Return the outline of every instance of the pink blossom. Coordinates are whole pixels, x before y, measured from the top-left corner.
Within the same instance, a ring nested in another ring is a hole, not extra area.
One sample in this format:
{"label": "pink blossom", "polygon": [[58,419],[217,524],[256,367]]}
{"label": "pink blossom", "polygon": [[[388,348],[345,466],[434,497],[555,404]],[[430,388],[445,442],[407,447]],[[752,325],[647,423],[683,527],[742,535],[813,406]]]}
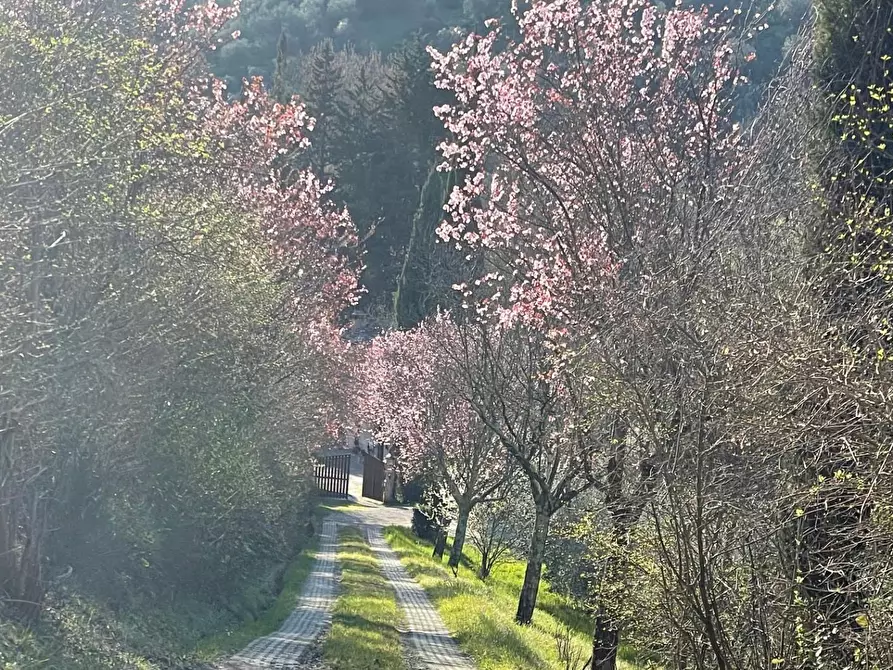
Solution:
{"label": "pink blossom", "polygon": [[482,279],[471,298],[483,312],[496,312],[503,323],[521,321],[570,323],[591,313],[593,306],[609,302],[612,284],[636,245],[650,244],[673,228],[682,216],[679,193],[699,190],[703,181],[699,165],[721,165],[735,159],[736,135],[727,118],[727,94],[734,78],[726,17],[712,18],[706,11],[677,7],[665,12],[648,0],[611,0],[595,3],[572,0],[532,0],[525,11],[514,9],[522,33],[519,41],[507,40],[498,24],[489,25],[486,33],[460,42],[445,54],[431,50],[438,86],[452,92],[456,102],[435,109],[452,139],[440,146],[444,169],[460,169],[471,175],[452,190],[438,236],[472,252],[480,252],[505,272]]}

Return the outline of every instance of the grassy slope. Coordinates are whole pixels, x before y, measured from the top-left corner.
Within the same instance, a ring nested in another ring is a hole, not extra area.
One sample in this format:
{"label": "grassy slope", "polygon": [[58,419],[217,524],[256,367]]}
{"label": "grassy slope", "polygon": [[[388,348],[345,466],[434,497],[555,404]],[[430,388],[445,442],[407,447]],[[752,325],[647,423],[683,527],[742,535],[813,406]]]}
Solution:
{"label": "grassy slope", "polygon": [[[578,666],[588,658],[591,650],[590,623],[584,613],[574,610],[564,598],[551,592],[545,580],[541,583],[537,607],[530,627],[518,627],[513,620],[525,568],[524,562],[514,561],[498,566],[485,584],[477,579],[473,567],[462,565],[456,579],[445,566],[431,559],[431,545],[415,538],[407,528],[386,528],[386,538],[412,576],[420,583],[431,598],[447,626],[464,650],[476,661],[479,670],[564,670],[565,665],[558,659],[555,631],[568,630],[582,659]],[[620,670],[632,670],[639,667],[626,650],[622,650],[619,666]],[[465,551],[471,565],[480,559],[472,547]]]}
{"label": "grassy slope", "polygon": [[341,593],[335,605],[332,628],[323,646],[323,657],[331,670],[405,670],[406,666],[402,657],[399,633],[396,626],[402,619],[402,614],[397,605],[393,589],[381,573],[378,561],[359,529],[347,527],[340,532],[338,558],[342,570]]}
{"label": "grassy slope", "polygon": [[242,647],[253,638],[276,630],[290,611],[313,562],[314,544],[309,544],[289,565],[259,564],[255,574],[235,585],[227,602],[205,601],[183,596],[152,598],[129,594],[127,606],[113,610],[72,580],[48,596],[40,624],[32,629],[25,628],[0,614],[0,670],[168,670],[199,660],[215,660]]}
{"label": "grassy slope", "polygon": [[33,629],[27,629],[0,616],[0,670],[167,670],[195,660],[213,660],[240,648],[253,638],[276,629],[290,611],[298,591],[312,564],[312,550],[308,547],[285,570],[281,592],[277,595],[275,574],[280,574],[283,567],[266,566],[255,577],[238,586],[227,605],[190,599],[186,596],[170,601],[166,599],[136,599],[126,607],[114,611],[74,585],[49,597],[41,623]]}
{"label": "grassy slope", "polygon": [[[30,630],[0,616],[0,670],[159,670],[177,667],[189,659],[189,652],[200,637],[219,630],[233,620],[233,614],[218,604],[176,597],[172,600],[140,598],[115,611],[73,583],[63,591],[58,590],[47,597],[41,622]],[[264,577],[251,590],[260,590],[260,584],[269,580]]]}
{"label": "grassy slope", "polygon": [[317,542],[315,538],[297,557],[289,566],[285,573],[281,591],[272,605],[257,618],[204,639],[198,645],[196,655],[199,660],[212,661],[239,651],[255,638],[261,637],[277,630],[292,611],[299,596],[304,582],[310,573],[315,560]]}

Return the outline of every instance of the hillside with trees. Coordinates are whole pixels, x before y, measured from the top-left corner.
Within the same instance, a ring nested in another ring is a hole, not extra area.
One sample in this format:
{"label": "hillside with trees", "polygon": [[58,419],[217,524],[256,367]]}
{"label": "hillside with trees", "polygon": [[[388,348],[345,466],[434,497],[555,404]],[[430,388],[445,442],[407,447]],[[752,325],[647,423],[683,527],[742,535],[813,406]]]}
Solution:
{"label": "hillside with trees", "polygon": [[[0,9],[0,654],[1,670],[194,670],[233,654],[226,641],[273,634],[322,572],[343,589],[313,653],[287,662],[337,670],[410,668],[401,588],[429,597],[467,661],[481,670],[884,670],[893,666],[893,376],[892,8],[887,0],[797,0],[726,7],[647,0],[247,0],[242,4],[84,0],[13,0]],[[374,524],[336,534],[333,519],[411,511],[378,506],[319,506],[315,459],[363,428],[388,452],[388,480],[423,488],[411,531]]]}
{"label": "hillside with trees", "polygon": [[[467,276],[462,257],[430,245],[457,172],[437,172],[437,143],[446,135],[431,109],[448,101],[449,95],[435,88],[427,47],[446,49],[468,31],[482,31],[486,18],[499,17],[509,35],[518,31],[509,0],[447,0],[372,2],[335,2],[254,0],[243,3],[239,17],[227,24],[224,35],[237,30],[238,40],[227,39],[210,59],[216,72],[237,89],[243,76],[264,75],[281,100],[297,93],[317,122],[311,166],[319,178],[334,180],[333,202],[347,207],[359,229],[365,269],[361,280],[366,290],[358,313],[374,324],[413,325],[434,312],[437,304],[452,304],[450,285]],[[745,6],[748,28],[734,36],[735,62],[741,73],[735,116],[745,122],[753,118],[764,90],[784,61],[810,8],[806,0],[787,0],[779,5],[758,2]]]}

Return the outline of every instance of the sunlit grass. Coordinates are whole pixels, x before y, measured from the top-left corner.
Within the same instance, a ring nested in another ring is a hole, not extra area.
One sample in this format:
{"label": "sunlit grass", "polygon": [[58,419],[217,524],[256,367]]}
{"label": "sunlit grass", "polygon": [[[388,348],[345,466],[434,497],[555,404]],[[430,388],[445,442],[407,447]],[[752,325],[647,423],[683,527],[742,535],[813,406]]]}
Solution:
{"label": "sunlit grass", "polygon": [[[463,650],[473,658],[479,670],[566,670],[559,657],[555,634],[568,629],[575,647],[582,659],[579,666],[588,659],[591,651],[590,621],[584,613],[574,609],[567,600],[550,591],[546,580],[541,583],[537,606],[530,626],[516,626],[514,617],[525,569],[524,562],[513,561],[497,566],[485,583],[477,579],[475,572],[479,556],[471,546],[466,552],[468,560],[460,567],[457,578],[443,565],[431,558],[431,545],[415,538],[407,528],[390,527],[385,530],[385,537],[411,575],[420,583],[434,603],[449,630],[456,638]],[[617,667],[623,670],[634,670],[645,666],[636,664],[632,653],[622,649]]]}
{"label": "sunlit grass", "polygon": [[319,503],[318,507],[321,512],[343,512],[366,511],[370,507],[347,500],[331,499]]}
{"label": "sunlit grass", "polygon": [[255,638],[264,636],[277,630],[293,610],[301,593],[303,585],[312,570],[316,555],[317,542],[315,538],[297,557],[288,567],[284,575],[282,589],[272,606],[264,612],[256,619],[204,639],[198,645],[195,654],[198,659],[204,661],[213,661],[232,654],[242,649]]}
{"label": "sunlit grass", "polygon": [[344,527],[339,534],[338,559],[342,570],[341,593],[335,605],[332,628],[323,645],[323,657],[330,670],[405,670],[406,666],[401,651],[400,637],[397,627],[402,620],[402,613],[398,607],[393,589],[381,573],[378,561],[360,531],[353,527]]}

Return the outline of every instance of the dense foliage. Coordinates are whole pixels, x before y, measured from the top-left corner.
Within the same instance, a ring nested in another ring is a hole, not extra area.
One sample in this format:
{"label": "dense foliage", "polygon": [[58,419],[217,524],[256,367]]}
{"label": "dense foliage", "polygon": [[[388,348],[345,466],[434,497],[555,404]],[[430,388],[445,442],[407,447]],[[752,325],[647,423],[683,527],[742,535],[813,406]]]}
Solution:
{"label": "dense foliage", "polygon": [[349,216],[325,203],[325,189],[311,173],[282,165],[281,156],[305,151],[311,121],[300,105],[276,103],[255,80],[235,99],[205,70],[204,56],[230,12],[211,3],[186,9],[178,5],[24,0],[0,11],[0,82],[5,92],[0,107],[0,267],[0,591],[3,610],[31,620],[40,614],[48,585],[77,584],[111,607],[126,606],[130,598],[192,595],[208,599],[229,597],[242,579],[256,575],[295,550],[309,501],[310,448],[320,443],[335,412],[339,359],[344,351],[333,322],[357,290],[349,252],[357,240]]}
{"label": "dense foliage", "polygon": [[[534,627],[543,570],[590,624],[590,670],[616,670],[619,650],[630,644],[664,668],[710,670],[874,670],[893,666],[891,478],[891,217],[890,104],[893,19],[888,1],[816,0],[816,25],[799,33],[804,2],[730,8],[634,0],[248,2],[241,12],[214,4],[20,0],[0,13],[0,241],[0,605],[4,618],[65,620],[59,600],[85,592],[110,611],[164,596],[217,600],[293,551],[308,505],[311,449],[340,423],[363,424],[388,446],[401,476],[425,479],[437,550],[443,550],[448,515],[458,517],[449,566],[459,576],[468,544],[482,553],[477,577],[487,581],[510,551],[520,591],[514,620]],[[362,316],[377,334],[349,346],[340,327]]]}
{"label": "dense foliage", "polygon": [[[496,20],[446,51],[432,50],[438,84],[452,97],[435,111],[449,132],[440,146],[443,171],[463,172],[451,192],[439,237],[471,258],[471,278],[455,285],[462,302],[446,316],[454,335],[438,342],[438,355],[404,352],[391,374],[397,377],[417,359],[436,367],[405,412],[416,418],[445,386],[478,417],[526,479],[535,512],[516,620],[530,623],[542,564],[592,617],[591,668],[614,669],[623,640],[652,653],[661,666],[679,668],[881,668],[890,665],[889,479],[890,421],[889,313],[889,7],[884,3],[820,2],[817,33],[793,44],[787,65],[765,93],[755,119],[742,118],[742,96],[749,101],[742,45],[756,45],[765,18],[747,11],[713,12],[681,4],[669,9],[645,0],[539,0],[519,7],[512,28]],[[425,322],[406,338],[423,338],[433,327]]]}

